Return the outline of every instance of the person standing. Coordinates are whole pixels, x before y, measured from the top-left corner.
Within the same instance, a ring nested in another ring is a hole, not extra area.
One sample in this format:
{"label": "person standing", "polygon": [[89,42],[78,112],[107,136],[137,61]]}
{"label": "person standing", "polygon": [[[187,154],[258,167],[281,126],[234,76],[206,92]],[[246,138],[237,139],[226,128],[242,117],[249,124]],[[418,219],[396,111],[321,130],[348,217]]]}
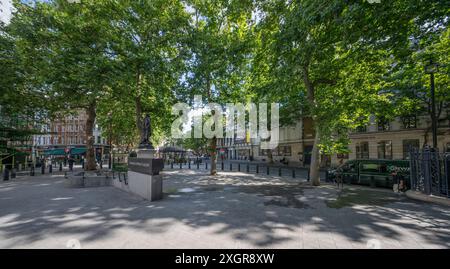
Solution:
{"label": "person standing", "polygon": [[71,155],[69,155],[68,164],[69,162],[69,169],[72,173],[73,169],[74,161],[75,161]]}

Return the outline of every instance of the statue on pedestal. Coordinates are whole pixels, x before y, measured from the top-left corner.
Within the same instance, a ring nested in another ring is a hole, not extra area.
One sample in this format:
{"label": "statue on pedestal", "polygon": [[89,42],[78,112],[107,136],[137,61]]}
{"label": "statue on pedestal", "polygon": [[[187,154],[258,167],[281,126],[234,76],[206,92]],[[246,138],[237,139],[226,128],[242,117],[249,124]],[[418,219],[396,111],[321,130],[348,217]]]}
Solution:
{"label": "statue on pedestal", "polygon": [[145,118],[144,119],[142,128],[141,141],[139,147],[140,148],[154,149],[153,148],[153,146],[150,141],[150,138],[152,134],[151,123],[150,115],[147,113]]}

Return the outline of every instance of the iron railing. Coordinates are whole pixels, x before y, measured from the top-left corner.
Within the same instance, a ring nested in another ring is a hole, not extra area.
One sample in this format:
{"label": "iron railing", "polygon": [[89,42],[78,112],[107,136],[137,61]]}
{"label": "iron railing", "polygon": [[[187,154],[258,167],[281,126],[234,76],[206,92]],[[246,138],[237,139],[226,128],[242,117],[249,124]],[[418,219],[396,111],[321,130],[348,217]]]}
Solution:
{"label": "iron railing", "polygon": [[421,192],[428,195],[433,195],[446,197],[450,197],[450,153],[441,153],[437,150],[432,148],[425,148],[421,150],[415,149],[410,149],[410,158],[411,188],[412,190]]}

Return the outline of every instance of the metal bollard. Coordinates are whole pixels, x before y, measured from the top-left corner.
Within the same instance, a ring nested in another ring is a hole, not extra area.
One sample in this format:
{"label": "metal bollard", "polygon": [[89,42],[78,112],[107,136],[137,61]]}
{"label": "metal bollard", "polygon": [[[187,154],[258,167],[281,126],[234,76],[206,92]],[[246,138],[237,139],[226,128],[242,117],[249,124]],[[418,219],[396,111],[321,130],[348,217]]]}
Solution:
{"label": "metal bollard", "polygon": [[278,176],[282,177],[280,176],[282,176],[282,171],[281,167],[279,167],[278,172]]}
{"label": "metal bollard", "polygon": [[35,176],[35,168],[32,166],[30,170],[30,176]]}
{"label": "metal bollard", "polygon": [[310,180],[310,171],[308,168],[307,179],[308,183]]}
{"label": "metal bollard", "polygon": [[197,170],[201,169],[200,168],[200,164],[201,163],[197,162]]}
{"label": "metal bollard", "polygon": [[250,164],[247,164],[246,168],[246,172],[249,173],[250,169]]}
{"label": "metal bollard", "polygon": [[239,162],[238,166],[238,170],[240,173],[241,169],[241,164]]}
{"label": "metal bollard", "polygon": [[41,174],[45,174],[45,166],[43,163],[41,166]]}
{"label": "metal bollard", "polygon": [[296,177],[295,168],[292,170],[292,178],[295,178]]}
{"label": "metal bollard", "polygon": [[188,165],[188,169],[191,169],[191,162],[189,160]]}
{"label": "metal bollard", "polygon": [[205,168],[207,171],[208,167],[208,164],[205,160]]}
{"label": "metal bollard", "polygon": [[179,168],[182,169],[182,162],[179,163]]}
{"label": "metal bollard", "polygon": [[222,172],[224,169],[224,164],[222,160],[221,167]]}
{"label": "metal bollard", "polygon": [[257,163],[256,168],[256,174],[259,174],[259,166]]}
{"label": "metal bollard", "polygon": [[60,162],[59,165],[59,171],[62,171],[62,162]]}
{"label": "metal bollard", "polygon": [[232,171],[232,163],[230,163],[229,168],[230,171]]}
{"label": "metal bollard", "polygon": [[268,166],[266,166],[266,174],[269,175],[270,173],[270,167]]}
{"label": "metal bollard", "polygon": [[174,165],[172,161],[171,163],[171,169],[175,168],[174,167]]}
{"label": "metal bollard", "polygon": [[54,165],[50,164],[48,170],[49,168],[49,172],[51,175],[52,171],[52,166]]}
{"label": "metal bollard", "polygon": [[7,168],[4,169],[3,179],[4,181],[8,181],[10,178],[10,176],[9,169]]}

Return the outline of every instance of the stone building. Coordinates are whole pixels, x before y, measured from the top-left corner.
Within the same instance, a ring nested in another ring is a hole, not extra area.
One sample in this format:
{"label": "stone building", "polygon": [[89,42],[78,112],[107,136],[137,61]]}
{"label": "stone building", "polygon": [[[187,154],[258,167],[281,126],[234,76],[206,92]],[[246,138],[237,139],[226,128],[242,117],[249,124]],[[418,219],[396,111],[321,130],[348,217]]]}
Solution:
{"label": "stone building", "polygon": [[[87,140],[86,133],[86,128],[87,116],[84,110],[80,109],[76,114],[63,117],[49,122],[48,125],[43,127],[43,135],[35,135],[33,138],[33,148],[35,149],[37,157],[46,156],[60,157],[68,155],[69,153],[78,158],[85,154]],[[95,138],[94,143],[96,154],[99,158],[109,153],[109,147],[106,139],[102,136],[102,132],[98,125],[94,126],[93,134]]]}
{"label": "stone building", "polygon": [[[321,155],[321,166],[333,166],[350,159],[407,159],[409,147],[421,148],[426,145],[432,146],[431,121],[427,115],[403,118],[399,117],[389,122],[372,117],[368,126],[361,128],[349,134],[350,141],[348,154],[335,154],[331,156]],[[279,140],[279,146],[272,153],[272,157],[275,163],[283,162],[293,166],[309,166],[311,159],[311,153],[314,141],[314,129],[312,119],[304,118],[295,124],[288,126],[280,127]],[[248,160],[265,161],[269,159],[268,150],[261,150],[259,139],[238,139],[224,138],[218,140],[218,159]],[[440,117],[438,127],[438,147],[440,152],[450,152],[450,111],[444,111]]]}

